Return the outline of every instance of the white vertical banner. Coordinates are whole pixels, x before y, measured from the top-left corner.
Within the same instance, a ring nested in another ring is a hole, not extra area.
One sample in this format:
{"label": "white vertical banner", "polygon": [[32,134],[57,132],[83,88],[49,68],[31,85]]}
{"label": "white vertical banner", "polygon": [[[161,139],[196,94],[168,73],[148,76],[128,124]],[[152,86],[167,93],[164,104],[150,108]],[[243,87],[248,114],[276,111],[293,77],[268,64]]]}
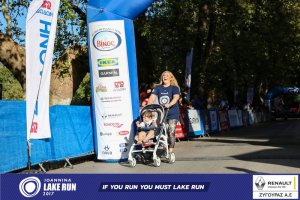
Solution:
{"label": "white vertical banner", "polygon": [[254,88],[248,88],[247,93],[247,103],[252,104],[253,102],[254,92]]}
{"label": "white vertical banner", "polygon": [[26,22],[26,100],[26,109],[27,131],[27,140],[32,139],[36,139],[51,138],[49,114],[49,100],[50,82],[54,43],[56,30],[58,10],[59,8],[60,0],[33,0],[29,7]]}
{"label": "white vertical banner", "polygon": [[130,82],[128,67],[127,46],[125,36],[125,28],[123,20],[108,20],[106,21],[100,21],[89,23],[89,29],[91,69],[92,69],[91,75],[93,88],[92,89],[94,97],[95,117],[95,122],[96,126],[98,159],[105,160],[118,160],[127,158],[128,143],[133,121]]}

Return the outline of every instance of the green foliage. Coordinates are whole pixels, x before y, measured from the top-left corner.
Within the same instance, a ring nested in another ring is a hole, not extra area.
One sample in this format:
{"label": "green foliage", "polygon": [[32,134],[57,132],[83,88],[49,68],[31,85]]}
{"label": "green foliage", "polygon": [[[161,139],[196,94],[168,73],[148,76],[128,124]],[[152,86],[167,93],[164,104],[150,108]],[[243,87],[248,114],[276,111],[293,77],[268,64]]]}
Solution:
{"label": "green foliage", "polygon": [[[28,7],[30,2],[29,0],[11,0],[7,1],[3,1],[7,4],[5,8],[1,6],[0,7],[0,12],[2,16],[3,9],[8,9],[9,11],[9,15],[11,19],[12,31],[11,29],[13,40],[22,45],[24,45],[25,41],[25,23],[24,25],[25,20],[20,20],[20,18],[26,19],[26,13],[28,12],[24,12],[25,9],[26,11]],[[4,33],[6,33],[7,29],[6,22],[4,18],[0,18],[0,30]]]}
{"label": "green foliage", "polygon": [[[245,100],[246,91],[248,87],[255,87],[256,101],[260,95],[278,85],[300,87],[300,5],[299,0],[263,0],[259,1],[237,0],[218,0],[214,1],[204,0],[157,0],[147,9],[146,13],[135,20],[135,27],[138,67],[139,83],[157,82],[161,72],[167,69],[174,73],[180,85],[183,87],[186,53],[192,46],[194,50],[192,77],[192,92],[197,92],[200,84],[204,85],[205,95],[214,90],[217,94],[232,97],[234,85],[239,91],[242,99]],[[87,46],[87,32],[85,15],[87,0],[72,1],[68,0],[61,0],[58,21],[55,58],[59,58],[67,48],[75,44]],[[12,0],[7,2],[10,15],[13,20],[13,36],[16,42],[24,45],[24,33],[20,27],[17,19],[25,16],[30,0]],[[75,94],[73,102],[90,103],[89,82],[86,77]],[[5,21],[0,18],[0,31],[5,32]],[[204,51],[212,42],[212,53],[208,54]],[[215,31],[210,33],[212,25],[216,25]],[[61,65],[63,73],[67,68],[65,65]],[[207,58],[207,63],[203,62]],[[212,39],[208,40],[210,35]]]}
{"label": "green foliage", "polygon": [[86,12],[86,6],[87,0],[69,1],[71,0],[61,0],[57,25],[58,25],[57,30],[57,34],[55,42],[55,47],[56,51],[55,54],[58,59],[64,52],[67,48],[75,44],[84,45],[82,46],[87,46],[87,27],[85,14]]}
{"label": "green foliage", "polygon": [[24,95],[21,86],[18,81],[14,78],[12,74],[8,69],[3,66],[0,66],[0,83],[1,83],[3,87],[2,95],[3,100],[24,100]]}
{"label": "green foliage", "polygon": [[300,105],[300,94],[296,95],[295,95],[293,99],[294,101],[299,103]]}
{"label": "green foliage", "polygon": [[91,96],[90,79],[90,75],[91,74],[87,73],[73,97],[71,105],[91,105]]}
{"label": "green foliage", "polygon": [[219,18],[216,47],[221,50],[215,53],[210,63],[212,69],[220,78],[222,75],[227,78],[220,83],[227,88],[233,88],[233,75],[232,71],[236,69],[238,89],[241,90],[248,87],[255,87],[257,95],[261,87],[269,89],[279,85],[290,86],[299,85],[299,71],[299,57],[300,53],[299,48],[299,26],[294,26],[299,23],[300,16],[299,9],[299,4],[295,1],[262,1],[258,2],[240,1],[223,1],[220,5],[222,12],[222,17]]}
{"label": "green foliage", "polygon": [[[172,0],[166,1],[160,0],[149,8],[143,20],[137,20],[138,29],[142,36],[146,38],[149,45],[146,47],[150,50],[156,71],[162,71],[168,69],[174,72],[182,86],[185,67],[185,56],[188,49],[194,46],[194,53],[192,77],[192,90],[196,91],[199,87],[199,83],[203,82],[206,95],[212,90],[216,90],[218,94],[222,94],[228,97],[233,97],[233,90],[235,85],[244,103],[248,87],[255,87],[256,104],[267,90],[279,85],[288,86],[299,86],[300,82],[300,3],[296,0],[290,0],[274,1],[270,0],[258,1],[234,0],[218,0],[213,2],[205,0],[198,1],[194,0]],[[217,20],[216,29],[213,40],[213,51],[209,57],[207,70],[201,63],[205,57],[203,49],[208,45],[207,40],[209,33],[209,26],[214,14]],[[229,99],[233,104],[233,98]]]}

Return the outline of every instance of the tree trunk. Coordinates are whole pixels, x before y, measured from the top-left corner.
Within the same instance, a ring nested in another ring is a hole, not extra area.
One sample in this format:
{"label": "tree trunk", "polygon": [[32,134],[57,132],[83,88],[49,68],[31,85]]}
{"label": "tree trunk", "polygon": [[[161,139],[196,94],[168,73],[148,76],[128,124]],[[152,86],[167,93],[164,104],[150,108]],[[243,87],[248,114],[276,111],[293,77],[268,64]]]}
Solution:
{"label": "tree trunk", "polygon": [[60,58],[53,68],[51,76],[50,99],[50,104],[52,105],[56,104],[65,105],[70,105],[74,95],[84,77],[89,70],[87,51],[80,46],[76,45],[68,49],[62,58]]}
{"label": "tree trunk", "polygon": [[[50,103],[51,105],[55,104],[70,105],[74,94],[78,88],[82,80],[86,74],[89,70],[88,63],[87,51],[82,49],[82,46],[76,45],[67,50],[63,57],[57,60],[59,61],[53,66],[51,75],[50,98]],[[0,32],[0,62],[2,62],[6,68],[8,68],[19,82],[20,83],[25,95],[26,89],[26,70],[25,65],[26,61],[25,54],[25,48],[18,44],[14,42],[10,36],[5,35]]]}
{"label": "tree trunk", "polygon": [[14,77],[18,80],[21,85],[24,92],[25,92],[26,86],[25,87],[26,83],[25,66],[25,62],[26,64],[25,57],[25,48],[14,42],[10,36],[9,35],[5,35],[0,32],[0,61],[13,73]]}
{"label": "tree trunk", "polygon": [[206,74],[208,66],[209,58],[211,55],[213,51],[215,32],[216,32],[217,18],[216,14],[217,4],[216,2],[202,2],[204,3],[200,3],[199,7],[198,28],[198,36],[196,39],[196,48],[198,48],[198,52],[199,52],[198,58],[200,59],[200,63],[199,78],[200,78],[198,86],[199,91],[203,96],[205,86],[206,78]]}
{"label": "tree trunk", "polygon": [[213,51],[214,44],[214,40],[216,29],[216,22],[217,24],[216,15],[216,3],[212,3],[210,10],[210,16],[209,27],[204,50],[203,55],[201,62],[201,65],[204,71],[206,72],[208,65],[209,58],[211,55]]}

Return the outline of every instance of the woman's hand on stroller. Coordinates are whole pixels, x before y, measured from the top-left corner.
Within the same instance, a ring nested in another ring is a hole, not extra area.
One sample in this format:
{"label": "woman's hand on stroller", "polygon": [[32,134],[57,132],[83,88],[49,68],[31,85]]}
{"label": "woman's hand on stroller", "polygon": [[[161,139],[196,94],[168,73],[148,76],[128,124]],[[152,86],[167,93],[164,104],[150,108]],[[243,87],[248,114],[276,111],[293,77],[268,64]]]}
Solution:
{"label": "woman's hand on stroller", "polygon": [[168,109],[169,108],[173,106],[169,103],[165,104],[164,103],[164,108]]}

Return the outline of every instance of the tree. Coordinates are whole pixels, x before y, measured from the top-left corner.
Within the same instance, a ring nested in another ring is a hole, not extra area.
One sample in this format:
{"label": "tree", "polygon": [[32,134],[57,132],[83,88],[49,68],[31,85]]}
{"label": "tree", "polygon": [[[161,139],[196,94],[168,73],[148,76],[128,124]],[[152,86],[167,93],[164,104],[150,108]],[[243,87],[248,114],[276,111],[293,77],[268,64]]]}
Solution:
{"label": "tree", "polygon": [[[258,1],[255,2],[230,0],[232,1],[222,1],[220,4],[220,12],[221,16],[218,23],[216,45],[215,49],[218,50],[213,56],[214,63],[211,63],[215,73],[220,77],[224,74],[229,74],[220,83],[223,87],[232,88],[232,81],[228,81],[233,75],[233,70],[236,70],[238,86],[240,88],[244,88],[244,94],[247,87],[255,87],[257,104],[262,98],[267,90],[279,85],[285,85],[287,86],[297,84],[296,75],[299,80],[299,49],[299,21],[299,3],[296,1]],[[256,95],[260,92],[260,96]]]}
{"label": "tree", "polygon": [[180,83],[183,83],[185,67],[185,59],[187,51],[191,48],[195,49],[194,53],[193,66],[192,88],[204,87],[205,78],[205,74],[208,67],[208,61],[213,51],[215,34],[217,22],[217,7],[218,1],[202,1],[190,0],[182,1],[168,0],[170,1],[160,0],[162,1],[157,1],[147,10],[145,18],[139,29],[141,30],[142,36],[146,38],[148,42],[152,57],[154,58],[154,70],[158,71],[157,76],[160,72],[166,69],[173,71],[180,81]]}
{"label": "tree", "polygon": [[[55,45],[55,62],[51,76],[51,103],[70,104],[73,97],[83,78],[88,71],[88,61],[86,43],[86,25],[85,8],[86,0],[82,0],[75,2],[71,2],[66,0],[62,0],[58,20],[57,37]],[[25,64],[24,31],[19,26],[18,19],[25,18],[25,14],[22,10],[27,10],[30,1],[10,1],[2,0],[1,10],[5,21],[0,22],[3,28],[0,31],[0,61],[12,72],[14,76],[20,83],[24,92],[26,88],[25,83]]]}
{"label": "tree", "polygon": [[[206,95],[210,94],[223,95],[233,102],[233,89],[237,88],[242,99],[249,87],[255,88],[257,102],[261,99],[267,90],[279,85],[296,85],[300,83],[300,47],[299,43],[300,21],[300,3],[296,0],[282,0],[278,1],[266,0],[249,1],[243,0],[157,0],[147,9],[145,13],[135,20],[135,28],[138,68],[140,84],[144,82],[149,83],[157,80],[161,72],[167,69],[173,71],[182,86],[184,81],[185,59],[187,51],[193,46],[194,52],[192,76],[192,93],[201,91]],[[90,88],[80,85],[88,70],[87,41],[85,7],[87,0],[72,1],[68,0],[61,0],[55,49],[55,62],[51,82],[51,102],[67,104],[71,102],[79,102],[78,97],[83,95]],[[3,0],[1,8],[4,21],[1,22],[0,43],[0,61],[11,71],[25,89],[24,31],[20,28],[17,18],[24,17],[23,10],[28,9],[29,1]],[[81,91],[76,92],[79,86]],[[80,95],[74,98],[74,94]]]}
{"label": "tree", "polygon": [[19,100],[23,99],[23,94],[21,86],[18,81],[16,81],[12,74],[8,69],[3,66],[0,66],[0,84],[2,84],[2,99],[4,100],[8,100],[12,99]]}
{"label": "tree", "polygon": [[169,69],[173,71],[182,83],[185,63],[185,54],[190,47],[194,47],[193,69],[192,76],[192,88],[195,92],[200,88],[207,96],[210,90],[218,91],[219,96],[229,97],[233,104],[233,90],[235,84],[241,96],[245,95],[248,87],[254,87],[256,93],[261,92],[260,96],[256,95],[257,101],[262,98],[266,90],[277,85],[290,85],[299,84],[299,18],[299,2],[295,0],[273,1],[269,0],[265,1],[226,0],[210,1],[203,0],[199,1],[193,0],[179,1],[171,0],[167,1],[161,0],[156,2],[146,11],[146,16],[139,28],[142,35],[148,42],[150,51],[154,61],[154,68],[158,71]]}

